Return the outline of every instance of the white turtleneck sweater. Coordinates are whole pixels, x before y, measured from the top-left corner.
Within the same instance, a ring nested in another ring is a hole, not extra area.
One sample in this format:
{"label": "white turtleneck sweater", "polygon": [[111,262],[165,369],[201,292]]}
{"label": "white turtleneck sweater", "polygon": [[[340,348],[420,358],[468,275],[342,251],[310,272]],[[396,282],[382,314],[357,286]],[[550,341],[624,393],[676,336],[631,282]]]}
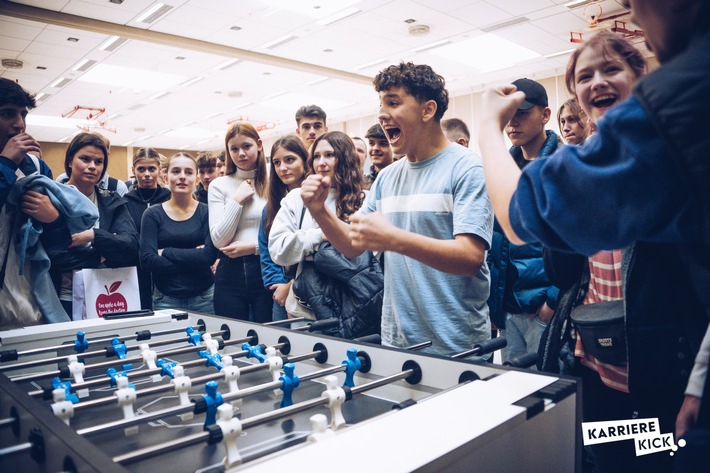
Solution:
{"label": "white turtleneck sweater", "polygon": [[210,185],[208,191],[209,224],[211,237],[214,245],[218,249],[226,246],[236,241],[253,242],[255,247],[254,254],[258,254],[258,229],[263,209],[267,200],[256,194],[242,206],[232,198],[239,186],[247,179],[254,179],[257,171],[244,171],[237,168],[236,173],[217,178]]}

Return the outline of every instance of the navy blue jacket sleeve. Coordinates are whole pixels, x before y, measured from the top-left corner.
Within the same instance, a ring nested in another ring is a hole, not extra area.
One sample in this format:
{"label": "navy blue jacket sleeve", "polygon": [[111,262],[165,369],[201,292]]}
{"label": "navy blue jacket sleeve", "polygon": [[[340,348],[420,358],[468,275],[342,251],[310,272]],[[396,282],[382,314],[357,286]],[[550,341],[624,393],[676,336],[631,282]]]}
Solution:
{"label": "navy blue jacket sleeve", "polygon": [[563,146],[550,156],[530,163],[524,170],[510,204],[509,213],[511,224],[517,235],[526,242],[538,241],[551,248],[591,255],[601,250],[624,248],[637,241],[666,242],[681,239],[697,240],[699,236],[689,223],[692,211],[691,200],[680,171],[675,164],[671,152],[636,99],[632,97],[626,102],[609,111],[598,125],[598,132],[582,146]]}
{"label": "navy blue jacket sleeve", "polygon": [[264,224],[266,217],[266,209],[264,209],[259,225],[258,238],[260,253],[261,270],[264,287],[268,289],[271,285],[287,283],[289,280],[284,276],[283,268],[275,263],[271,257],[268,248],[268,237],[264,228]]}

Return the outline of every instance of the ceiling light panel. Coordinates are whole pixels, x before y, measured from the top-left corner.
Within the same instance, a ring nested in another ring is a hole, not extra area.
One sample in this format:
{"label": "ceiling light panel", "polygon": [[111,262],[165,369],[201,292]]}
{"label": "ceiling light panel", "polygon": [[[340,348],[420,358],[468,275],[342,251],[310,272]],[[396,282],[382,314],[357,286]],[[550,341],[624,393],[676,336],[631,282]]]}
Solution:
{"label": "ceiling light panel", "polygon": [[277,11],[281,9],[314,18],[324,18],[335,14],[360,2],[360,0],[330,0],[326,1],[320,0],[261,0],[261,2],[270,6]]}
{"label": "ceiling light panel", "polygon": [[123,67],[104,64],[99,64],[77,79],[79,82],[88,82],[109,85],[125,88],[126,87],[141,90],[161,91],[183,82],[189,78],[183,76],[161,72]]}
{"label": "ceiling light panel", "polygon": [[113,52],[128,41],[127,38],[122,38],[118,36],[111,36],[103,43],[99,46],[98,50],[104,50],[109,52]]}
{"label": "ceiling light panel", "polygon": [[490,71],[508,67],[521,62],[541,57],[540,54],[494,34],[486,34],[431,50],[432,54],[469,65],[473,69],[481,71]]}
{"label": "ceiling light panel", "polygon": [[285,94],[280,94],[273,98],[262,101],[258,104],[265,107],[288,110],[296,110],[303,105],[315,103],[325,110],[329,111],[338,109],[351,104],[342,100],[320,97],[311,94],[289,93]]}
{"label": "ceiling light panel", "polygon": [[154,22],[161,17],[168,13],[174,7],[158,2],[157,2],[140,14],[134,21],[141,23],[145,23],[149,24]]}

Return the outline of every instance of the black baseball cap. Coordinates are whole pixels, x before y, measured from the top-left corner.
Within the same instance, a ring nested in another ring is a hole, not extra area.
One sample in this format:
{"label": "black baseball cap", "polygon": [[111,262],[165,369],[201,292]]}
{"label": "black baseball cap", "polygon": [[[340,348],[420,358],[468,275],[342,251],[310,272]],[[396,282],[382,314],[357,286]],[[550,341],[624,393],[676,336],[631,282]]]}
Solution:
{"label": "black baseball cap", "polygon": [[518,110],[527,110],[536,105],[544,107],[548,107],[548,97],[545,88],[539,83],[533,80],[525,78],[521,78],[511,83],[516,86],[518,90],[524,92],[526,96],[525,99],[519,107]]}

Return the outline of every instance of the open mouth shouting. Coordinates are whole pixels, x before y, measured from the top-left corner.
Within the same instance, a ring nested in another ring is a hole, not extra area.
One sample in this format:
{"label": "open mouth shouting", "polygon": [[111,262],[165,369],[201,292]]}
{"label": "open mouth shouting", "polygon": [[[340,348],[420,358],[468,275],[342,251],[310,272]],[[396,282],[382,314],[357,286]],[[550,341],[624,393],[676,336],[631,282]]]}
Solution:
{"label": "open mouth shouting", "polygon": [[593,98],[590,103],[593,107],[600,108],[607,108],[611,106],[616,102],[618,97],[614,94],[604,94]]}
{"label": "open mouth shouting", "polygon": [[396,144],[401,136],[401,132],[400,128],[392,125],[383,125],[384,130],[387,135],[389,141],[392,146],[396,146]]}

